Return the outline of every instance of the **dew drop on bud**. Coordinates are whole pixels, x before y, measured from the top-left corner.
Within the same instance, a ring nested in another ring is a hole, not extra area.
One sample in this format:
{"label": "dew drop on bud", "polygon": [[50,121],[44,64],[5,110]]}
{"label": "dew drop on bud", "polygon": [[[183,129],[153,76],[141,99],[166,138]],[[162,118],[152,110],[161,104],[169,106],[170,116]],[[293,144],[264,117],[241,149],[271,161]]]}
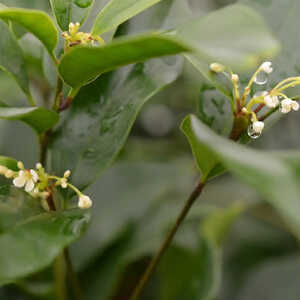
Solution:
{"label": "dew drop on bud", "polygon": [[256,139],[261,136],[261,133],[258,133],[254,131],[253,126],[251,123],[248,127],[248,128],[247,132],[249,137],[253,139]]}
{"label": "dew drop on bud", "polygon": [[268,74],[264,72],[259,72],[256,77],[255,76],[254,82],[259,85],[263,85],[267,83],[268,81]]}

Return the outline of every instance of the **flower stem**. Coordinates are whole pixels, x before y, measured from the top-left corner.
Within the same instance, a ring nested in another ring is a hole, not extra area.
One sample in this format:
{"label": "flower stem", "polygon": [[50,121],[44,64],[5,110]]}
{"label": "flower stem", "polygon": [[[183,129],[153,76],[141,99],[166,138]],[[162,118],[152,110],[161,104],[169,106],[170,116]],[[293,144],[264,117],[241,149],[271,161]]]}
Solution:
{"label": "flower stem", "polygon": [[142,276],[131,296],[130,300],[137,300],[140,296],[158,264],[173,240],[173,239],[179,228],[182,223],[190,210],[196,199],[198,198],[202,191],[204,186],[205,186],[205,182],[200,181],[189,197],[170,231],[166,238],[162,244],[157,254],[153,258]]}

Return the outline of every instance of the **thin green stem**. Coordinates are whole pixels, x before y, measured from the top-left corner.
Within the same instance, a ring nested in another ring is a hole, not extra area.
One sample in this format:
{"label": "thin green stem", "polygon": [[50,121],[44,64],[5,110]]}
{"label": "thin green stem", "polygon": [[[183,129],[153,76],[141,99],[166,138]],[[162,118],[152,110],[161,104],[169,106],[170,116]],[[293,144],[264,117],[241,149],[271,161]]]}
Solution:
{"label": "thin green stem", "polygon": [[57,77],[56,91],[54,97],[53,106],[53,110],[57,111],[59,110],[61,95],[63,88],[63,82],[59,75]]}
{"label": "thin green stem", "polygon": [[58,256],[55,261],[54,267],[55,275],[56,292],[57,300],[67,300],[68,298],[67,288],[66,285],[67,267],[65,259],[63,252],[58,255]]}
{"label": "thin green stem", "polygon": [[70,280],[71,285],[73,289],[74,299],[79,300],[83,300],[83,293],[81,289],[80,282],[74,269],[73,265],[68,248],[65,248],[64,251],[64,256],[67,267],[68,273]]}
{"label": "thin green stem", "polygon": [[298,76],[296,77],[291,77],[287,78],[284,80],[278,83],[273,89],[274,90],[276,90],[281,86],[286,83],[290,81],[295,81],[300,80],[300,77]]}
{"label": "thin green stem", "polygon": [[278,89],[277,90],[276,88],[277,92],[281,92],[286,89],[290,87],[294,87],[296,85],[300,84],[300,83],[299,79],[298,81],[294,81],[290,83],[285,85]]}
{"label": "thin green stem", "polygon": [[169,247],[172,241],[180,226],[183,222],[195,201],[198,198],[202,191],[204,186],[206,182],[200,181],[189,197],[183,208],[180,213],[176,220],[175,224],[174,224],[166,238],[162,244],[157,254],[153,258],[141,278],[131,296],[130,300],[137,300],[140,296],[153,273],[166,251]]}
{"label": "thin green stem", "polygon": [[30,92],[29,94],[28,92],[27,97],[28,101],[30,105],[34,107],[35,106],[36,106],[35,100],[33,98]]}

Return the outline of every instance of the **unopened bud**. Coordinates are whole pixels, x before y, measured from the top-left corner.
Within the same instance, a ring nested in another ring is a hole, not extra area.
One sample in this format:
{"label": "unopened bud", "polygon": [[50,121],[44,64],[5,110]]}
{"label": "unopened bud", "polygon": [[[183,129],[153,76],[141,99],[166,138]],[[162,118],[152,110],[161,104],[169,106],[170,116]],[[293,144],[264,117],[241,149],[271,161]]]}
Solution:
{"label": "unopened bud", "polygon": [[219,73],[225,71],[225,66],[219,63],[214,63],[210,64],[210,70],[214,72]]}

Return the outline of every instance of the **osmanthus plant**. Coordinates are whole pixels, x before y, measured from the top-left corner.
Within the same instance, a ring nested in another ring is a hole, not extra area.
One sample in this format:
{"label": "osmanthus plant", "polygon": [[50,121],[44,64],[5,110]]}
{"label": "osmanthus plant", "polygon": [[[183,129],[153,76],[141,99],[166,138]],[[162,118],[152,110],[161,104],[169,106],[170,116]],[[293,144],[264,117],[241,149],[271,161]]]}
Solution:
{"label": "osmanthus plant", "polygon": [[[0,212],[0,284],[18,283],[19,279],[40,271],[55,262],[57,299],[66,299],[64,280],[66,274],[65,265],[73,282],[75,298],[82,299],[67,247],[84,234],[90,219],[93,201],[84,191],[115,159],[123,147],[140,110],[146,102],[163,88],[176,80],[182,71],[182,54],[215,86],[228,98],[231,103],[234,120],[231,132],[227,138],[218,136],[195,116],[189,116],[182,122],[182,128],[190,143],[201,173],[201,179],[189,198],[176,223],[132,295],[132,299],[137,299],[161,257],[170,244],[178,228],[207,181],[227,170],[234,172],[262,191],[287,220],[296,234],[300,236],[299,208],[295,209],[299,189],[294,177],[290,158],[279,154],[266,155],[237,144],[244,142],[248,131],[250,138],[258,138],[264,127],[264,122],[278,109],[283,113],[298,109],[297,97],[287,97],[286,90],[300,83],[299,76],[284,79],[271,89],[254,93],[254,86],[264,83],[264,77],[272,72],[271,63],[262,61],[271,59],[278,51],[279,45],[265,24],[263,18],[252,9],[243,5],[232,5],[201,18],[195,17],[190,21],[190,15],[184,16],[187,21],[170,27],[165,24],[168,13],[162,14],[156,24],[151,25],[145,33],[137,35],[131,18],[161,1],[157,0],[112,0],[99,12],[89,33],[80,29],[93,6],[93,0],[77,0],[71,1],[49,0],[59,28],[55,24],[51,17],[42,11],[1,6],[0,12],[1,50],[0,63],[2,70],[14,78],[28,100],[28,107],[11,107],[8,99],[0,104],[0,118],[21,121],[32,128],[36,133],[40,146],[40,157],[33,168],[26,168],[18,158],[0,156],[0,174],[8,180],[0,189],[0,201],[7,208]],[[24,51],[19,40],[26,31],[33,35],[43,44],[45,54],[44,71],[53,89],[49,99],[44,99],[45,105],[39,106],[31,90]],[[231,72],[246,71],[256,67],[262,63],[241,92],[238,74]],[[219,229],[205,229],[209,249],[217,245]],[[17,202],[19,211],[15,214],[9,213]],[[168,1],[164,8],[167,12],[174,2]],[[288,190],[291,196],[287,200],[283,194]],[[210,289],[204,297],[212,297]],[[53,76],[56,83],[52,85]]]}

